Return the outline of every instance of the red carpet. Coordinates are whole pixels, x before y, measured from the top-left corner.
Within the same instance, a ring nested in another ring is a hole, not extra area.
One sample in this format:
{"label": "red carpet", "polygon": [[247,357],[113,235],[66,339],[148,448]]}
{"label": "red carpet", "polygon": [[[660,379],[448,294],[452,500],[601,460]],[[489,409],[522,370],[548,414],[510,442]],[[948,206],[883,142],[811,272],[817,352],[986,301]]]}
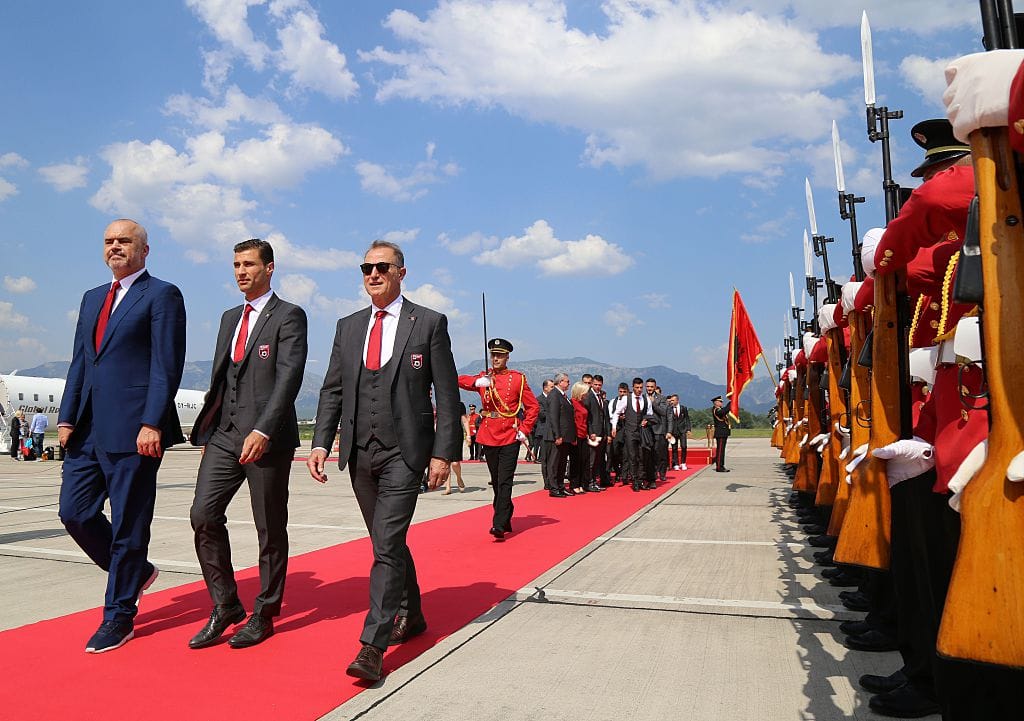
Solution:
{"label": "red carpet", "polygon": [[[208,618],[210,601],[202,581],[145,595],[136,622],[136,638],[120,649],[101,655],[84,654],[85,643],[102,619],[98,610],[81,612],[0,633],[0,717],[14,719],[285,719],[315,719],[359,693],[364,687],[343,673],[359,648],[358,639],[368,601],[369,539],[361,539],[291,558],[283,611],[275,624],[276,635],[257,647],[234,651],[225,644],[199,651],[188,650],[186,643]],[[693,473],[673,472],[657,491],[634,493],[627,486],[571,499],[551,499],[542,491],[516,498],[515,531],[504,543],[495,543],[488,533],[491,507],[478,508],[414,525],[409,535],[421,587],[429,632],[385,654],[385,671],[397,668],[465,625]],[[257,568],[238,573],[241,598],[249,608],[258,588]],[[97,572],[96,594],[103,593]],[[7,587],[8,603],[17,596]],[[54,593],[59,593],[59,579],[54,579]]]}

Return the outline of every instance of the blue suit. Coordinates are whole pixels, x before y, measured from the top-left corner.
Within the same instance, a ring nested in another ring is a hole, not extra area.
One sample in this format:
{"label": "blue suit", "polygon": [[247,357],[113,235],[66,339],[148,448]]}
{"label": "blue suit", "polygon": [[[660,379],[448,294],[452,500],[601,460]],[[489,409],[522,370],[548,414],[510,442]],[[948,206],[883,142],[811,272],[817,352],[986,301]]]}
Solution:
{"label": "blue suit", "polygon": [[[95,563],[108,572],[104,620],[130,621],[135,616],[138,591],[154,570],[147,556],[160,459],[137,454],[137,437],[143,425],[159,428],[164,449],[184,440],[174,401],[182,375],[185,352],[185,307],[179,288],[143,272],[132,284],[111,315],[99,350],[94,347],[94,332],[110,283],[85,292],[80,308],[71,363],[59,414],[59,423],[74,425],[62,471],[59,514],[68,532]],[[110,521],[102,512],[107,497],[111,505]]]}

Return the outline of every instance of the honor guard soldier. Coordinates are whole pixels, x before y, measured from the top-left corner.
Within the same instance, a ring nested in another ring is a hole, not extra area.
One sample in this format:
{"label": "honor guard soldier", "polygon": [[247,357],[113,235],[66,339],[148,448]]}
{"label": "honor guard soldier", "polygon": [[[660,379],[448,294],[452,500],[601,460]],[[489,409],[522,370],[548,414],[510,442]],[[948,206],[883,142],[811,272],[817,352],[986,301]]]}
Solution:
{"label": "honor guard soldier", "polygon": [[[490,533],[499,541],[503,541],[505,533],[512,531],[511,520],[514,508],[512,500],[513,479],[521,442],[525,442],[538,417],[539,405],[527,382],[525,374],[507,368],[509,353],[514,349],[510,341],[496,337],[487,343],[492,368],[475,375],[459,375],[459,388],[478,391],[481,398],[480,424],[476,434],[476,441],[483,448],[490,475],[494,496],[493,506],[494,511]],[[518,418],[521,409],[524,417]]]}
{"label": "honor guard soldier", "polygon": [[716,472],[729,472],[729,469],[725,468],[725,452],[727,440],[731,433],[731,426],[729,422],[728,410],[723,406],[723,397],[717,396],[711,400],[713,404],[712,412],[714,431]]}

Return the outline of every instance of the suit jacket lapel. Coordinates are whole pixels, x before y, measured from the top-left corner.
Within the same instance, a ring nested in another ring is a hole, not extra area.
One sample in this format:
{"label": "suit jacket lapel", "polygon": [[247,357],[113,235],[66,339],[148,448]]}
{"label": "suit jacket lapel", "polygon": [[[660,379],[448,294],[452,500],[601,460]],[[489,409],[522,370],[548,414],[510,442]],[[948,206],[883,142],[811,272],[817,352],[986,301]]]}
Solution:
{"label": "suit jacket lapel", "polygon": [[403,361],[405,348],[407,344],[418,316],[418,306],[405,299],[402,304],[401,312],[399,316],[395,339],[387,382],[390,384],[396,376],[397,370]]}
{"label": "suit jacket lapel", "polygon": [[278,298],[274,293],[260,313],[256,323],[249,333],[246,346],[240,366],[247,363],[253,348],[256,346],[260,334],[265,327],[278,303]]}
{"label": "suit jacket lapel", "polygon": [[[131,309],[142,297],[148,289],[150,275],[145,270],[130,286],[125,296],[113,311],[108,321],[100,347],[97,353],[97,357],[105,350],[116,331],[118,325]],[[97,320],[99,314],[97,311]]]}
{"label": "suit jacket lapel", "polygon": [[355,379],[359,377],[363,359],[363,350],[372,307],[372,305],[354,315],[348,324],[345,342],[347,348],[354,348],[356,352],[352,354],[353,364],[351,371],[351,378]]}

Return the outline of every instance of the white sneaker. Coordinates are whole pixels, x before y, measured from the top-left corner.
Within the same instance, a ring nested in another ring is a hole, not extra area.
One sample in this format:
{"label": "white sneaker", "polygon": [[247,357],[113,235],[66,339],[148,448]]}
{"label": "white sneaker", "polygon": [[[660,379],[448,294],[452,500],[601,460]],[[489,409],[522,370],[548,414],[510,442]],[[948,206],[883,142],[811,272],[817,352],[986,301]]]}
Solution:
{"label": "white sneaker", "polygon": [[677,471],[680,469],[679,466],[680,465],[673,465],[672,469],[675,471]]}
{"label": "white sneaker", "polygon": [[684,471],[688,469],[686,464],[681,464],[678,468],[679,470],[683,470]]}

